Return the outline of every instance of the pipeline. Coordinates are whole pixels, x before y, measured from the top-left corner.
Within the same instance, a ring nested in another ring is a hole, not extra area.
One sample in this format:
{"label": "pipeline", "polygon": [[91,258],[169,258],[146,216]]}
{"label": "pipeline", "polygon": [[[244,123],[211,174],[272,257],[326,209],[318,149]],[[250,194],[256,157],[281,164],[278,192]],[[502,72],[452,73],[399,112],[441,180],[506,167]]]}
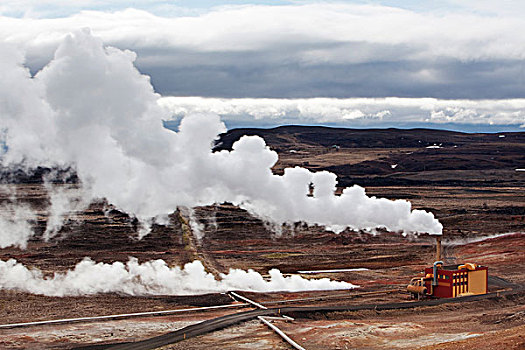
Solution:
{"label": "pipeline", "polygon": [[441,235],[437,236],[436,237],[436,261],[440,261],[442,258],[442,252],[441,239]]}
{"label": "pipeline", "polygon": [[[182,329],[152,338],[132,343],[103,344],[104,348],[118,350],[140,350],[153,349],[186,339],[192,337],[220,329],[261,316],[273,315],[283,313],[293,313],[297,315],[320,312],[343,312],[367,310],[377,310],[375,311],[398,309],[408,309],[418,307],[441,305],[483,300],[493,298],[500,298],[503,296],[525,293],[524,286],[518,285],[515,289],[508,291],[495,292],[480,295],[466,296],[457,298],[435,299],[413,302],[403,302],[380,304],[344,305],[314,307],[310,306],[300,307],[284,307],[279,309],[273,308],[248,311],[220,317],[189,326]],[[100,349],[99,345],[88,345],[78,349]]]}
{"label": "pipeline", "polygon": [[277,327],[271,323],[266,319],[266,317],[261,316],[257,316],[257,318],[273,330],[282,338],[288,343],[295,349],[300,350],[305,350],[305,349],[293,340]]}
{"label": "pipeline", "polygon": [[240,303],[236,304],[218,305],[213,306],[189,308],[182,309],[164,310],[134,313],[97,316],[49,320],[37,321],[20,323],[0,324],[0,329],[5,329],[35,326],[46,325],[50,325],[85,322],[89,322],[113,320],[117,320],[121,319],[151,316],[159,316],[190,312],[212,310],[230,308],[244,307],[250,305],[247,303]]}
{"label": "pipeline", "polygon": [[444,264],[443,261],[435,261],[433,265],[433,277],[432,286],[436,286],[438,285],[437,270],[437,265],[441,265],[442,266]]}

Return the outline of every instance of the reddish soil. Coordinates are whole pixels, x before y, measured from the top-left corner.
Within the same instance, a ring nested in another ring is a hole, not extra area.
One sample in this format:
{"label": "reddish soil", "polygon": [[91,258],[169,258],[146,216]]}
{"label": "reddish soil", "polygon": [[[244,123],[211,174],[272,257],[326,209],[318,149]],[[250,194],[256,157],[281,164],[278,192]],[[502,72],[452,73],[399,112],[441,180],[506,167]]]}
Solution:
{"label": "reddish soil", "polygon": [[[265,275],[272,267],[291,274],[301,270],[368,268],[363,271],[302,275],[308,278],[328,277],[353,283],[362,287],[349,291],[243,294],[260,302],[310,298],[318,298],[292,302],[294,305],[326,305],[400,301],[408,301],[408,295],[396,291],[404,288],[408,280],[434,261],[434,239],[428,236],[408,237],[386,232],[375,235],[349,231],[336,235],[318,227],[309,227],[299,224],[284,228],[278,233],[245,211],[228,204],[196,208],[195,217],[204,227],[204,237],[200,240],[188,236],[184,229],[188,215],[174,211],[169,225],[154,225],[152,233],[141,240],[136,239],[138,227],[135,220],[103,203],[92,204],[87,210],[70,214],[59,236],[45,243],[41,238],[47,218],[47,194],[37,177],[24,177],[25,184],[16,184],[16,197],[38,211],[37,233],[26,249],[10,248],[0,249],[0,260],[14,258],[28,266],[37,267],[48,273],[70,269],[85,256],[103,262],[126,261],[130,255],[140,260],[163,259],[171,265],[181,265],[196,258],[202,259],[209,271],[226,272],[231,268],[253,269]],[[444,225],[445,254],[459,262],[474,262],[489,266],[489,273],[524,285],[525,241],[525,173],[514,172],[514,168],[525,168],[525,133],[508,134],[504,143],[494,135],[474,135],[450,133],[396,133],[382,139],[377,135],[325,133],[300,128],[272,132],[266,135],[268,143],[280,153],[281,159],[274,170],[279,173],[284,165],[302,165],[315,169],[333,169],[340,175],[342,184],[357,182],[365,185],[370,195],[411,201],[414,208],[431,210]],[[307,349],[384,349],[388,348],[463,349],[493,348],[523,349],[524,296],[402,311],[343,313],[313,315],[290,322],[275,322]],[[135,297],[112,294],[83,297],[52,298],[4,290],[0,295],[0,319],[5,323],[171,309],[232,303],[231,299],[221,294],[186,297],[169,296]],[[182,326],[235,311],[228,310],[159,317],[6,330],[0,330],[0,348],[70,348],[80,344],[138,340],[157,335]],[[256,321],[251,322],[169,346],[168,349],[264,349],[287,348],[278,336]],[[362,295],[357,293],[390,289],[390,294]],[[0,203],[7,202],[11,194],[0,190]],[[425,149],[426,144],[443,143],[443,149]],[[517,233],[479,241],[476,239],[506,233]],[[328,149],[334,143],[342,146],[337,152]],[[420,169],[422,162],[433,166]],[[494,284],[490,290],[503,288]]]}

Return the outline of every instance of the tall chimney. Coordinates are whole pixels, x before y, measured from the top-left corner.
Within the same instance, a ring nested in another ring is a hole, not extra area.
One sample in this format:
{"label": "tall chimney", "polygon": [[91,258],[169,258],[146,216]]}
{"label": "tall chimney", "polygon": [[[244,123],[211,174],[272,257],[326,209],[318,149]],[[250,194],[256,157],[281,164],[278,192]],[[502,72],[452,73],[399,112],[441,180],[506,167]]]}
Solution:
{"label": "tall chimney", "polygon": [[441,235],[437,235],[439,236],[436,236],[436,254],[435,261],[441,261]]}

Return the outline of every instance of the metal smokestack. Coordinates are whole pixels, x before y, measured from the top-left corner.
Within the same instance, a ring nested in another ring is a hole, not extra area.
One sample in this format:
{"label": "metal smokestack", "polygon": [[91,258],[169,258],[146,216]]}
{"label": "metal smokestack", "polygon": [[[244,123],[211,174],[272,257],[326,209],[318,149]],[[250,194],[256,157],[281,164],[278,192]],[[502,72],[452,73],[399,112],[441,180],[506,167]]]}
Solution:
{"label": "metal smokestack", "polygon": [[442,254],[441,245],[441,235],[437,236],[436,237],[436,254],[435,261],[441,261]]}

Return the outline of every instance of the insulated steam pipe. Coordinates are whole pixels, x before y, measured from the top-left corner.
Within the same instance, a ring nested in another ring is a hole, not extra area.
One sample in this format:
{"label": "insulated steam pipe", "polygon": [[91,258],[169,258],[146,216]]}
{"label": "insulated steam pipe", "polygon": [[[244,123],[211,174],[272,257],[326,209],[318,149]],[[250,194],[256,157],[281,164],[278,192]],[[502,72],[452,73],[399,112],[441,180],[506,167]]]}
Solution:
{"label": "insulated steam pipe", "polygon": [[442,265],[444,264],[443,261],[435,261],[433,265],[433,277],[432,286],[437,286],[438,284],[437,273],[437,269],[438,265]]}

